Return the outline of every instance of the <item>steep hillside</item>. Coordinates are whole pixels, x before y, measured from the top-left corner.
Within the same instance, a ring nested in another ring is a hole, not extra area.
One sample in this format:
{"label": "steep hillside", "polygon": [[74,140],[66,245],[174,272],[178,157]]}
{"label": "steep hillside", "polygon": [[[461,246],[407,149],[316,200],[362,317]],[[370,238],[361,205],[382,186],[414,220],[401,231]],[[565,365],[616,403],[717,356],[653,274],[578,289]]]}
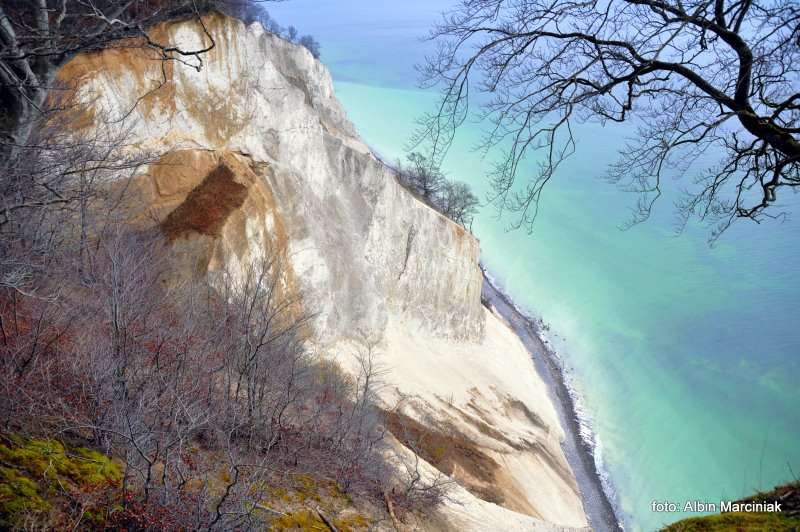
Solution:
{"label": "steep hillside", "polygon": [[441,512],[456,530],[528,530],[586,526],[577,486],[559,445],[563,432],[546,390],[521,342],[502,321],[480,304],[479,243],[471,234],[414,198],[372,154],[358,136],[335,97],[329,73],[308,51],[265,33],[261,27],[211,15],[201,24],[189,20],[156,29],[187,48],[199,47],[213,38],[214,48],[200,60],[164,62],[144,49],[122,47],[73,59],[59,74],[89,106],[87,128],[125,130],[131,153],[149,152],[154,161],[130,183],[115,183],[132,191],[126,202],[132,224],[160,226],[171,242],[181,275],[242,270],[247,263],[267,254],[280,254],[287,263],[283,289],[302,295],[304,309],[314,313],[314,348],[348,366],[356,352],[373,347],[385,372],[382,399],[398,443],[413,444],[428,471],[438,468],[460,483]]}

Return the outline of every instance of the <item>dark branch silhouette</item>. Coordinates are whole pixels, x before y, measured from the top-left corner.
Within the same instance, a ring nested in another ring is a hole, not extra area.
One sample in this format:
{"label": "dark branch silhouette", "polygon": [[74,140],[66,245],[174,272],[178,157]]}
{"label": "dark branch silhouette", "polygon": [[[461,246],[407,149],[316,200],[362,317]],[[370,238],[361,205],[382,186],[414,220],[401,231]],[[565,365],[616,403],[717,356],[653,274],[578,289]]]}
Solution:
{"label": "dark branch silhouette", "polygon": [[[470,87],[483,95],[479,116],[490,124],[480,148],[502,147],[504,155],[491,174],[496,207],[518,214],[514,227],[532,228],[543,189],[563,160],[576,150],[572,127],[576,121],[631,122],[637,125],[636,136],[620,150],[620,160],[610,168],[608,179],[640,194],[632,224],[647,219],[659,195],[666,169],[695,172],[695,180],[678,204],[681,227],[693,216],[714,224],[713,239],[738,218],[761,219],[781,216],[775,204],[780,191],[800,185],[800,90],[797,73],[800,66],[800,8],[794,1],[724,0],[615,0],[580,2],[569,0],[519,2],[508,0],[463,0],[430,34],[438,50],[421,68],[424,85],[444,87],[439,109],[423,118],[415,143],[430,142],[436,158],[444,157],[457,129],[469,116]],[[517,182],[523,158],[533,150],[545,152],[537,172],[525,183]]]}

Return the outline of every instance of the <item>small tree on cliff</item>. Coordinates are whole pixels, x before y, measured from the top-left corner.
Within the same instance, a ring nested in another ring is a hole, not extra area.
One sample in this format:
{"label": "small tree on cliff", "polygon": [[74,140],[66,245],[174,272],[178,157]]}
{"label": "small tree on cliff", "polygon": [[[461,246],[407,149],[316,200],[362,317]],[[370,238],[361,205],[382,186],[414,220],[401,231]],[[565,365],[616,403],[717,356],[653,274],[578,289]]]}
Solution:
{"label": "small tree on cliff", "polygon": [[298,43],[308,49],[314,58],[319,59],[321,56],[321,47],[319,43],[313,36],[309,35],[304,35],[299,39]]}
{"label": "small tree on cliff", "polygon": [[467,183],[447,179],[438,165],[431,159],[417,152],[412,152],[407,155],[407,159],[410,165],[406,167],[401,162],[397,163],[396,171],[400,183],[423,198],[425,202],[455,222],[469,229],[480,203]]}
{"label": "small tree on cliff", "polygon": [[479,202],[468,184],[460,181],[451,181],[447,180],[444,185],[436,201],[437,206],[442,213],[457,223],[469,229],[476,213]]}
{"label": "small tree on cliff", "polygon": [[417,152],[408,153],[407,159],[409,166],[405,168],[400,165],[400,177],[404,184],[423,197],[429,203],[433,205],[437,197],[441,191],[445,183],[445,178],[439,167],[429,158]]}
{"label": "small tree on cliff", "polygon": [[[629,122],[634,117],[639,129],[635,138],[621,149],[619,162],[610,169],[609,178],[641,194],[632,223],[646,219],[660,194],[666,167],[684,171],[701,156],[714,157],[705,170],[695,170],[696,184],[678,206],[684,221],[693,215],[716,225],[713,237],[738,218],[760,219],[779,216],[776,205],[778,195],[800,187],[800,7],[795,0],[608,0],[603,2],[464,0],[430,33],[439,48],[423,67],[424,84],[444,87],[439,110],[424,118],[418,141],[430,140],[436,158],[445,152],[456,130],[467,119],[469,88],[474,87],[485,94],[481,116],[491,122],[483,148],[501,145],[503,155],[491,176],[497,207],[518,213],[517,226],[532,227],[543,189],[563,160],[576,149],[571,127],[578,120]],[[515,186],[524,156],[535,149],[544,153],[543,161],[524,186]]]}

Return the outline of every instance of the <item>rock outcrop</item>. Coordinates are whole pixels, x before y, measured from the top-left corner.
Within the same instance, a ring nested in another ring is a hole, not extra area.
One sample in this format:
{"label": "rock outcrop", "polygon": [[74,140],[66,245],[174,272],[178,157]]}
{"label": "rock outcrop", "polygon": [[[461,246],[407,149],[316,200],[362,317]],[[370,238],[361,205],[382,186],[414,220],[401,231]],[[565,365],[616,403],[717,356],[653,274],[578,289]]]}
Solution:
{"label": "rock outcrop", "polygon": [[141,225],[159,225],[171,242],[177,262],[187,275],[223,270],[240,271],[247,262],[269,253],[279,253],[286,261],[286,289],[302,294],[305,307],[317,316],[314,322],[316,349],[347,364],[351,354],[373,343],[386,372],[383,398],[406,422],[455,448],[446,462],[419,448],[420,457],[457,479],[460,486],[441,512],[456,530],[544,530],[586,526],[577,486],[559,444],[563,434],[545,388],[522,344],[502,321],[480,304],[479,243],[471,234],[422,203],[400,185],[360,139],[335,97],[329,72],[304,49],[268,34],[260,27],[217,16],[207,16],[202,27],[197,21],[175,22],[154,30],[187,49],[201,49],[213,38],[214,48],[200,59],[164,62],[144,48],[122,47],[75,58],[60,72],[92,110],[86,115],[95,128],[114,126],[126,130],[130,150],[151,153],[155,160],[129,184],[132,215]]}

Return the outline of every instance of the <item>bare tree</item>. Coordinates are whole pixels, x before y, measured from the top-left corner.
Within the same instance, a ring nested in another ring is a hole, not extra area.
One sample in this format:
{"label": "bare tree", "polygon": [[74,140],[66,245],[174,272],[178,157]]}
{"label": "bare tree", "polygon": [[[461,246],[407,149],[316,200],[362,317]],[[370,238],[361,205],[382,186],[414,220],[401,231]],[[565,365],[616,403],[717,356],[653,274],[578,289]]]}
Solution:
{"label": "bare tree", "polygon": [[[109,528],[143,527],[150,529],[262,529],[273,515],[263,508],[271,486],[281,486],[294,472],[305,473],[361,497],[376,497],[393,484],[394,475],[385,455],[386,424],[376,404],[382,377],[374,344],[368,344],[355,360],[354,373],[345,373],[332,359],[313,356],[305,346],[307,319],[297,298],[287,289],[280,259],[269,256],[235,271],[211,277],[183,278],[172,271],[168,241],[157,231],[136,232],[119,222],[103,231],[90,230],[91,272],[85,277],[68,268],[53,278],[61,293],[51,299],[27,296],[16,290],[0,288],[0,420],[2,429],[10,433],[45,434],[67,441],[77,441],[119,459],[124,467],[121,485],[108,485],[100,495],[62,493],[73,504],[65,510],[73,523],[87,511],[104,512]],[[416,510],[436,502],[422,478],[415,478],[411,487],[398,494],[400,505]],[[69,259],[66,245],[61,260]]]}
{"label": "bare tree", "polygon": [[[795,1],[723,0],[611,0],[584,2],[559,1],[464,0],[430,33],[439,48],[422,68],[425,85],[443,84],[443,96],[439,110],[424,118],[418,141],[431,140],[435,158],[444,155],[456,131],[469,114],[469,87],[487,95],[479,116],[491,124],[481,147],[503,146],[504,154],[491,175],[496,206],[519,214],[515,226],[532,228],[542,191],[565,157],[575,152],[572,123],[582,120],[632,122],[638,126],[637,136],[621,149],[619,162],[610,169],[609,178],[640,195],[633,223],[646,219],[660,193],[667,168],[694,172],[695,182],[679,205],[682,223],[694,215],[715,225],[712,238],[738,218],[761,219],[780,216],[775,205],[779,191],[800,186],[800,94],[797,83],[800,66],[800,9]],[[538,170],[525,184],[515,183],[525,154],[538,149],[545,153]]]}
{"label": "bare tree", "polygon": [[221,299],[218,319],[226,323],[222,365],[224,377],[222,384],[228,406],[237,412],[230,412],[241,418],[243,423],[240,436],[246,436],[248,445],[271,450],[285,434],[289,427],[296,425],[296,408],[304,399],[311,359],[304,345],[310,334],[310,321],[313,316],[303,312],[298,294],[287,293],[284,282],[282,261],[276,256],[261,257],[238,273],[224,272],[221,283],[216,287]]}
{"label": "bare tree", "polygon": [[468,184],[463,182],[446,180],[438,197],[436,203],[441,212],[457,223],[467,228],[471,227],[472,222],[476,213],[479,202]]}
{"label": "bare tree", "polygon": [[314,58],[319,59],[321,56],[321,45],[313,36],[309,35],[303,35],[298,41],[298,43],[308,49]]}
{"label": "bare tree", "polygon": [[[234,276],[226,275],[209,284],[205,278],[180,280],[172,271],[166,239],[154,232],[138,234],[118,223],[104,232],[92,231],[92,270],[89,278],[61,273],[54,279],[62,291],[50,300],[26,296],[15,290],[0,289],[0,419],[5,430],[62,435],[119,458],[125,466],[122,485],[109,491],[108,507],[123,506],[112,522],[119,527],[146,515],[153,528],[184,528],[253,529],[254,509],[275,473],[301,466],[331,475],[344,487],[380,483],[382,479],[370,471],[382,463],[377,447],[381,438],[373,408],[375,372],[370,363],[335,396],[322,396],[315,376],[317,363],[304,346],[307,319],[290,293],[285,293],[279,260],[270,258],[256,261]],[[317,422],[317,412],[326,412],[336,422]],[[225,459],[207,460],[200,447]],[[316,445],[301,446],[304,439]]]}
{"label": "bare tree", "polygon": [[[103,232],[103,223],[98,223],[98,216],[104,218],[107,225],[116,215],[115,210],[130,178],[146,163],[153,160],[146,152],[125,153],[129,131],[119,127],[107,128],[99,114],[97,128],[82,134],[75,133],[70,112],[53,116],[34,130],[29,139],[37,147],[0,175],[0,288],[16,291],[24,298],[34,297],[49,301],[56,307],[64,288],[55,280],[62,279],[67,283],[73,283],[75,274],[86,282],[92,275],[92,252],[89,248],[93,231]],[[117,188],[109,186],[112,179],[118,182]]]}
{"label": "bare tree", "polygon": [[398,171],[401,182],[407,187],[421,196],[426,201],[430,204],[434,204],[436,198],[441,191],[445,182],[445,178],[436,161],[417,152],[412,152],[407,155],[408,167],[403,167],[402,163],[398,163]]}
{"label": "bare tree", "polygon": [[337,478],[345,490],[353,485],[367,484],[369,488],[380,487],[368,485],[379,483],[386,471],[383,461],[380,457],[381,447],[386,431],[376,407],[379,401],[378,395],[385,372],[377,362],[376,342],[367,342],[366,347],[356,355],[358,372],[351,383],[350,392],[345,403],[346,408],[338,408],[336,423],[332,425],[331,449],[338,455]]}
{"label": "bare tree", "polygon": [[396,458],[400,465],[399,484],[398,489],[393,490],[393,495],[398,499],[401,505],[406,508],[430,508],[435,507],[450,499],[449,493],[456,484],[452,478],[444,473],[432,467],[425,473],[420,456],[420,451],[415,443],[407,443],[412,455],[396,453]]}

